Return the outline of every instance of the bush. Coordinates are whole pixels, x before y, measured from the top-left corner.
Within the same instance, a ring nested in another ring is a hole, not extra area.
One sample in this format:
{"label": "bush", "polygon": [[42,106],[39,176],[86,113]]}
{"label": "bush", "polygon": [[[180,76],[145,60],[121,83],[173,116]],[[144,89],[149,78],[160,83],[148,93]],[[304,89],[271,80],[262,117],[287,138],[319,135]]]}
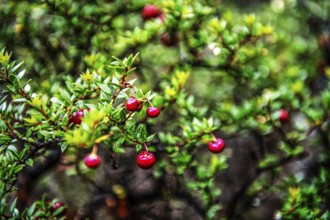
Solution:
{"label": "bush", "polygon": [[326,1],[309,1],[275,0],[265,3],[253,2],[243,8],[242,4],[212,1],[157,1],[151,4],[147,1],[41,1],[32,3],[25,1],[0,3],[0,17],[3,23],[0,35],[0,79],[2,91],[0,106],[0,144],[1,148],[0,215],[2,219],[158,219],[182,219],[186,217],[194,219],[329,219],[329,163],[330,55],[329,14],[330,4]]}

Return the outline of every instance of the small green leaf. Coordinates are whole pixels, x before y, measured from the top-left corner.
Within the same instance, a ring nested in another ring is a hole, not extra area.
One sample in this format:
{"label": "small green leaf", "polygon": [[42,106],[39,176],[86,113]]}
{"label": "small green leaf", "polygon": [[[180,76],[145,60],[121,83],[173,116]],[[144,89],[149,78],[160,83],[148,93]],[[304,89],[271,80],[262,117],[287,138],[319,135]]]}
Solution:
{"label": "small green leaf", "polygon": [[136,147],[136,151],[138,152],[142,150],[143,146],[141,144],[137,144]]}
{"label": "small green leaf", "polygon": [[10,210],[11,213],[13,213],[16,208],[17,199],[16,197],[11,205]]}
{"label": "small green leaf", "polygon": [[101,90],[107,94],[111,94],[111,89],[107,86],[99,83],[97,84],[101,89]]}
{"label": "small green leaf", "polygon": [[65,209],[65,207],[61,207],[57,209],[53,212],[53,216],[57,216],[61,214],[61,212],[62,214]]}
{"label": "small green leaf", "polygon": [[25,163],[29,166],[32,167],[33,165],[33,161],[30,157],[28,160],[27,159]]}
{"label": "small green leaf", "polygon": [[28,210],[27,215],[27,216],[31,217],[35,211],[36,203],[33,203]]}
{"label": "small green leaf", "polygon": [[152,141],[156,134],[151,134],[153,135],[148,136],[146,142],[148,142]]}
{"label": "small green leaf", "polygon": [[121,148],[117,147],[119,148],[115,148],[112,150],[116,153],[125,153],[125,149],[123,148]]}
{"label": "small green leaf", "polygon": [[125,141],[125,137],[122,137],[120,138],[116,141],[114,142],[113,149],[120,148],[121,146]]}

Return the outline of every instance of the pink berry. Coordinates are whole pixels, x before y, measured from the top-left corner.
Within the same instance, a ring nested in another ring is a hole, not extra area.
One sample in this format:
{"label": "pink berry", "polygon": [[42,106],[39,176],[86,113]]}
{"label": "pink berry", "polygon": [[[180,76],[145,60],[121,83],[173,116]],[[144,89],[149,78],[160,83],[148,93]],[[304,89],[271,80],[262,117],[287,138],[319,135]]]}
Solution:
{"label": "pink berry", "polygon": [[279,118],[280,122],[287,122],[289,119],[289,113],[288,111],[284,109],[280,109],[279,112]]}
{"label": "pink berry", "polygon": [[52,211],[56,211],[58,209],[65,206],[64,205],[62,202],[58,201],[54,203],[51,207]]}
{"label": "pink berry", "polygon": [[[81,124],[82,120],[82,119],[84,116],[84,110],[80,109],[79,110],[73,113],[70,117],[68,123],[70,124],[72,123],[78,125],[76,124]],[[89,112],[91,110],[88,108],[84,109]]]}
{"label": "pink berry", "polygon": [[94,169],[100,166],[101,162],[101,157],[99,155],[92,153],[88,155],[84,158],[84,162],[87,167]]}
{"label": "pink berry", "polygon": [[147,116],[151,118],[155,118],[158,117],[160,113],[160,109],[156,107],[148,107],[146,111]]}
{"label": "pink berry", "polygon": [[77,111],[72,114],[69,119],[69,124],[72,123],[78,125],[76,124],[81,124],[82,120],[82,119],[84,116],[84,111],[80,109],[80,110]]}
{"label": "pink berry", "polygon": [[138,107],[139,103],[139,102],[136,98],[132,97],[130,97],[126,102],[126,109],[129,111],[136,111]]}
{"label": "pink berry", "polygon": [[144,151],[143,151],[139,153],[136,159],[137,164],[140,168],[145,169],[149,169],[153,167],[156,162],[156,158],[154,154],[150,152]]}
{"label": "pink berry", "polygon": [[224,140],[220,138],[217,138],[216,141],[209,142],[208,147],[209,150],[214,153],[219,153],[223,151],[225,146]]}
{"label": "pink berry", "polygon": [[142,15],[143,20],[147,20],[151,19],[156,18],[162,15],[162,10],[155,6],[150,4],[148,4],[143,8]]}

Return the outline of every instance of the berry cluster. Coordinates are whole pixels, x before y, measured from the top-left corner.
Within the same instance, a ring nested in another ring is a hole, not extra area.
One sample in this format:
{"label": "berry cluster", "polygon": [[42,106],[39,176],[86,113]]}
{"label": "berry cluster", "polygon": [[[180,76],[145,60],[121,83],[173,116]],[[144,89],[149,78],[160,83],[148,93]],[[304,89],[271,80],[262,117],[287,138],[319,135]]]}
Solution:
{"label": "berry cluster", "polygon": [[[165,15],[161,9],[153,5],[149,4],[148,4],[143,8],[142,13],[142,17],[144,21],[154,19],[159,19],[163,24],[165,21]],[[164,32],[161,36],[161,41],[163,45],[167,47],[171,47],[176,46],[179,40],[178,35],[174,33],[170,32]]]}
{"label": "berry cluster", "polygon": [[[73,124],[77,125],[81,124],[82,120],[82,119],[84,116],[84,110],[80,109],[79,110],[73,113],[70,117],[68,122],[69,124],[73,123]],[[84,109],[89,112],[91,110],[88,108]]]}
{"label": "berry cluster", "polygon": [[[138,166],[143,169],[150,169],[156,163],[156,159],[154,154],[148,151],[146,144],[145,145],[146,150],[143,151],[137,156],[136,161]],[[101,164],[102,160],[100,156],[97,153],[97,145],[95,144],[91,153],[85,156],[84,161],[85,166],[89,168],[94,169],[98,168]],[[134,97],[130,97],[126,102],[126,108],[127,110],[132,112],[137,111],[141,111],[143,107],[143,100],[139,100]],[[69,124],[73,123],[75,125],[80,125],[84,116],[84,110],[80,109],[72,114],[69,119]],[[149,107],[148,107],[146,111],[146,115],[151,118],[155,118],[159,116],[160,112],[160,108],[159,108],[153,106]],[[84,109],[89,112],[91,110],[87,108],[88,109]],[[152,105],[150,102],[149,103]]]}
{"label": "berry cluster", "polygon": [[[132,112],[136,111],[140,111],[141,110],[143,106],[143,102],[133,97],[130,97],[126,102],[126,108],[128,111],[132,111]],[[160,112],[160,109],[156,107],[150,106],[152,107],[148,107],[146,111],[147,116],[151,118],[155,118],[159,116]]]}
{"label": "berry cluster", "polygon": [[[156,162],[156,158],[154,154],[148,151],[146,144],[145,145],[146,150],[141,151],[136,158],[136,162],[138,166],[142,169],[149,169],[154,166]],[[93,150],[90,154],[86,155],[84,159],[84,163],[88,168],[95,169],[100,166],[102,161],[101,157],[97,153],[97,145],[94,145]],[[214,141],[209,142],[208,147],[209,150],[214,153],[219,153],[223,151],[225,146],[224,140],[220,138],[215,138],[212,134]],[[143,107],[143,101],[139,100],[134,97],[130,97],[125,104],[127,110],[132,112],[136,111],[140,111]],[[81,124],[82,120],[84,116],[84,110],[79,110],[73,113],[69,119],[69,123],[72,123],[76,125]],[[159,108],[152,106],[147,108],[146,115],[151,118],[155,118],[159,116],[160,112]],[[85,109],[88,111],[90,109]]]}

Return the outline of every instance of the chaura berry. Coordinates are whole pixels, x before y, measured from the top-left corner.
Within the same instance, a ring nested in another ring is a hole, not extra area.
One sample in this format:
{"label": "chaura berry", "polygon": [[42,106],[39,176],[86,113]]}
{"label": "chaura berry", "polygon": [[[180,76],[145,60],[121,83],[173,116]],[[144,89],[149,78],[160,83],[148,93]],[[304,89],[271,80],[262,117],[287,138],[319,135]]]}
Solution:
{"label": "chaura berry", "polygon": [[219,153],[223,151],[225,146],[224,140],[220,138],[217,138],[216,141],[213,141],[209,142],[208,147],[209,150],[214,153]]}
{"label": "chaura berry", "polygon": [[143,20],[147,20],[155,18],[157,18],[163,14],[162,10],[155,6],[150,4],[148,4],[143,8],[142,15]]}
{"label": "chaura berry", "polygon": [[146,111],[147,116],[151,118],[155,118],[158,117],[160,113],[160,109],[156,107],[148,107]]}
{"label": "chaura berry", "polygon": [[136,110],[137,111],[141,111],[143,107],[143,102],[139,101],[138,100],[138,104]]}
{"label": "chaura berry", "polygon": [[77,111],[72,114],[69,119],[69,125],[70,123],[77,124],[81,124],[82,120],[82,119],[84,116],[84,111],[80,109],[80,110]]}
{"label": "chaura berry", "polygon": [[140,168],[145,169],[149,169],[153,167],[156,162],[156,158],[154,154],[150,152],[146,151],[143,151],[139,153],[136,159],[137,164]]}
{"label": "chaura berry", "polygon": [[[69,119],[68,123],[70,124],[72,123],[78,125],[76,124],[81,124],[82,120],[82,119],[84,116],[84,110],[81,109],[77,111],[72,114]],[[87,110],[89,113],[90,109],[88,108],[84,109]]]}
{"label": "chaura berry", "polygon": [[288,111],[284,109],[280,109],[279,112],[279,121],[282,122],[287,122],[289,119],[289,113]]}
{"label": "chaura berry", "polygon": [[130,97],[126,102],[126,109],[129,111],[136,111],[138,108],[139,102],[136,98],[132,97]]}
{"label": "chaura berry", "polygon": [[52,211],[56,211],[58,209],[65,206],[64,205],[62,202],[58,201],[54,203],[51,207]]}
{"label": "chaura berry", "polygon": [[161,41],[163,45],[168,47],[172,47],[177,45],[179,38],[178,40],[178,35],[176,34],[169,34],[168,32],[164,32],[161,36]]}
{"label": "chaura berry", "polygon": [[88,167],[94,169],[100,166],[101,162],[101,157],[99,155],[92,153],[88,155],[84,158],[84,164]]}

